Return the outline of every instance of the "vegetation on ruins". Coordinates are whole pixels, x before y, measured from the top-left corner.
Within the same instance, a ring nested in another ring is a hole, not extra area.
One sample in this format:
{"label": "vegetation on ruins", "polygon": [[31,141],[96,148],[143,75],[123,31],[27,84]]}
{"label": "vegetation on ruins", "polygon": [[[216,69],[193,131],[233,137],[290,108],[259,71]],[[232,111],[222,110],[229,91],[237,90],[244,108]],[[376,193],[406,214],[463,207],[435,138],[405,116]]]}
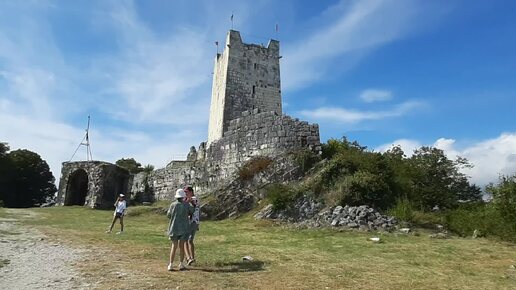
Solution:
{"label": "vegetation on ruins", "polygon": [[142,164],[138,162],[133,158],[121,158],[115,162],[116,165],[125,169],[129,171],[130,173],[135,174],[145,171],[145,172],[149,172],[153,170],[154,168],[151,164],[148,165],[142,168]]}
{"label": "vegetation on ruins", "polygon": [[11,151],[7,143],[0,143],[0,203],[7,207],[29,207],[44,203],[55,194],[56,188],[54,183],[55,179],[46,161],[41,158],[38,154],[28,150],[17,150]]}

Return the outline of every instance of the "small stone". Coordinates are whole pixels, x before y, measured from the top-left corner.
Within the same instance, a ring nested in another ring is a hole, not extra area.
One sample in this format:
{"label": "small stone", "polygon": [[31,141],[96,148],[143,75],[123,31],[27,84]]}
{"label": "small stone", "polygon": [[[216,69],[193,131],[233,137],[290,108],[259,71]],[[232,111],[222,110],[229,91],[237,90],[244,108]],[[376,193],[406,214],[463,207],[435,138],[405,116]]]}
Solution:
{"label": "small stone", "polygon": [[254,258],[248,255],[249,256],[246,256],[242,257],[242,260],[245,261],[253,261],[254,259]]}
{"label": "small stone", "polygon": [[411,232],[411,229],[409,228],[403,228],[399,229],[399,231],[405,234],[407,234]]}
{"label": "small stone", "polygon": [[430,238],[439,239],[447,239],[448,237],[449,236],[445,233],[435,233],[437,234],[433,234],[429,235]]}

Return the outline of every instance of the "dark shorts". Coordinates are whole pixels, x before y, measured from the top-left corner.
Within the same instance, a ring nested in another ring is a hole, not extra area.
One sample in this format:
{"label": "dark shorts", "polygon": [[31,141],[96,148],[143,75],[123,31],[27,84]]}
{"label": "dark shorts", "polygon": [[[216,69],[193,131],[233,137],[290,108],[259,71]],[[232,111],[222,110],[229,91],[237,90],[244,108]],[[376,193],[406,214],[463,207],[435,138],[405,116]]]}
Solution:
{"label": "dark shorts", "polygon": [[116,218],[123,218],[123,213],[116,212],[115,215]]}
{"label": "dark shorts", "polygon": [[199,230],[199,225],[196,223],[192,223],[190,226],[190,233],[188,239],[189,241],[193,241],[195,237],[196,232]]}
{"label": "dark shorts", "polygon": [[173,236],[169,236],[169,239],[173,241],[177,241],[177,240],[181,241],[185,241],[188,240],[188,235],[171,235]]}

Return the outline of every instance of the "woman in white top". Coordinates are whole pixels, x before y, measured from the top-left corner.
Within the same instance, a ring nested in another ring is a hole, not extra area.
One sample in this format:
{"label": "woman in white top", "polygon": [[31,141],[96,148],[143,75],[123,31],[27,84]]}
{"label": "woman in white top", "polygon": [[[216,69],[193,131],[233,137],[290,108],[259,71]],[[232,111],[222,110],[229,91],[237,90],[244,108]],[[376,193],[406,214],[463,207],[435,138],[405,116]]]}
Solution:
{"label": "woman in white top", "polygon": [[126,205],[125,196],[122,194],[120,194],[117,201],[114,203],[115,209],[114,216],[110,228],[105,232],[107,233],[111,233],[113,227],[117,219],[121,220],[120,221],[121,228],[120,232],[117,232],[117,234],[121,234],[123,231],[124,226],[123,223],[123,217],[126,209]]}

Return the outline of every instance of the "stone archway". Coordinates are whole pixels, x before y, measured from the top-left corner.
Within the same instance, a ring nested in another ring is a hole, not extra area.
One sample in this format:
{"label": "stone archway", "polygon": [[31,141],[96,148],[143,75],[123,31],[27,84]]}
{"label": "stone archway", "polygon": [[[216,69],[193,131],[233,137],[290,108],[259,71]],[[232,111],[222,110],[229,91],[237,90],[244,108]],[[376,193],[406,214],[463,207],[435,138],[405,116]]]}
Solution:
{"label": "stone archway", "polygon": [[65,206],[76,205],[85,206],[86,197],[88,192],[88,175],[86,171],[82,169],[78,169],[69,176],[66,196],[64,204]]}

